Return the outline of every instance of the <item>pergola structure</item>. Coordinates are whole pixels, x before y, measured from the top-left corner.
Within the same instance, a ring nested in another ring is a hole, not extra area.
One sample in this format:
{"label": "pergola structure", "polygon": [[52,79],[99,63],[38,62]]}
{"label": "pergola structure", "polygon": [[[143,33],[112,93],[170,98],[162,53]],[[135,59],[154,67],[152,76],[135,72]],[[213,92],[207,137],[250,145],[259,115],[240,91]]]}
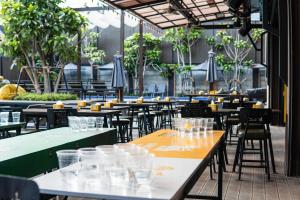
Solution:
{"label": "pergola structure", "polygon": [[[205,23],[219,20],[232,19],[233,15],[228,11],[228,7],[226,4],[226,0],[105,0],[110,4],[122,10],[126,10],[148,22],[155,25],[160,28],[164,29],[181,26],[205,26]],[[258,11],[258,1],[254,0],[252,4],[253,11]]]}

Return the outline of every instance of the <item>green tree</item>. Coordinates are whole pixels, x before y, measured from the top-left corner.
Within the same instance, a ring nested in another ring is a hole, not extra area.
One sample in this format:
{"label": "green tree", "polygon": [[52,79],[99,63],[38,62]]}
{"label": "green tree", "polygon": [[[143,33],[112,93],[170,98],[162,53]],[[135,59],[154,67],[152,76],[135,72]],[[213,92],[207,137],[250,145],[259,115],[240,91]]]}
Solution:
{"label": "green tree", "polygon": [[[56,64],[61,67],[56,84],[56,89],[62,75],[65,64],[70,61],[75,60],[76,56],[77,46],[76,40],[78,33],[81,33],[85,27],[87,23],[86,19],[76,11],[70,8],[62,8],[58,6],[63,0],[6,0],[1,1],[1,16],[3,23],[5,35],[3,39],[2,46],[5,55],[14,58],[14,64],[25,70],[33,84],[37,93],[41,93],[41,87],[38,80],[37,69],[41,68],[44,78],[44,92],[48,93],[51,92],[50,83],[50,75],[51,65],[54,65],[53,58],[55,57],[60,59]],[[40,66],[37,65],[36,60],[40,60]]]}
{"label": "green tree", "polygon": [[[144,53],[143,58],[140,58],[139,53],[139,43],[140,37],[139,33],[136,33],[126,39],[124,43],[124,49],[125,53],[124,58],[124,66],[128,73],[131,78],[130,77],[130,82],[133,82],[133,76],[135,81],[134,87],[136,88],[138,84],[137,82],[138,80],[138,71],[140,59],[142,59],[143,63],[143,77],[144,77],[146,69],[149,68],[157,69],[160,62],[161,52],[160,46],[161,42],[159,38],[157,38],[151,34],[147,33],[143,34],[143,45]],[[130,84],[133,85],[133,83]]]}
{"label": "green tree", "polygon": [[[253,60],[246,58],[249,54],[253,47],[248,38],[247,39],[243,38],[236,32],[235,35],[231,35],[226,31],[222,30],[222,31],[217,32],[216,36],[210,36],[206,38],[207,43],[212,46],[215,51],[217,51],[217,55],[215,59],[217,63],[223,70],[224,78],[226,84],[229,89],[235,89],[241,88],[242,84],[248,79],[244,76],[247,69],[253,64]],[[261,35],[264,31],[263,29],[253,29],[251,33],[252,38],[255,43],[260,39]]]}
{"label": "green tree", "polygon": [[[183,90],[192,89],[194,89],[189,87],[194,85],[194,80],[192,77],[191,69],[192,65],[192,48],[198,40],[202,38],[203,36],[203,32],[201,29],[195,28],[194,27],[190,28],[178,27],[180,28],[174,28],[168,29],[165,33],[163,37],[163,40],[168,42],[173,45],[172,46],[174,51],[176,51],[177,59],[177,63],[179,67],[181,73],[179,73],[184,75],[184,77],[179,76],[181,83],[181,89],[179,90],[185,89]],[[189,62],[189,66],[186,66],[185,56],[187,55],[188,53]]]}
{"label": "green tree", "polygon": [[100,65],[98,64],[103,64],[106,54],[104,50],[98,48],[97,40],[101,37],[101,34],[96,32],[91,31],[91,32],[88,33],[86,38],[87,40],[87,44],[85,48],[83,50],[84,54],[88,59],[91,66],[91,71],[92,71],[91,75],[93,79],[93,67]]}

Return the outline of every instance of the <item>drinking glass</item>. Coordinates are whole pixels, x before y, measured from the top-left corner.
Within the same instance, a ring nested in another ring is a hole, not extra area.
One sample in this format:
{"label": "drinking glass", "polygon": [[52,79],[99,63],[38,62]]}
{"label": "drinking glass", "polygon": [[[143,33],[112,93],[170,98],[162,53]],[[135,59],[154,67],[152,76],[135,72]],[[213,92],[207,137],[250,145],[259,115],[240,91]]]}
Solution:
{"label": "drinking glass", "polygon": [[96,129],[98,130],[102,130],[103,128],[104,120],[102,118],[98,117],[96,119]]}
{"label": "drinking glass", "polygon": [[22,113],[18,112],[12,112],[12,114],[13,122],[18,123],[16,122],[20,122],[20,114]]}
{"label": "drinking glass", "polygon": [[87,120],[88,130],[96,130],[95,123],[96,125],[96,118],[94,117],[88,117]]}
{"label": "drinking glass", "polygon": [[88,126],[87,117],[79,117],[80,126],[80,130],[83,131],[87,131],[88,130]]}
{"label": "drinking glass", "polygon": [[74,116],[68,116],[68,123],[70,128],[74,131],[79,131],[80,127],[80,126],[79,122],[80,124],[78,117]]}
{"label": "drinking glass", "polygon": [[134,179],[136,180],[137,184],[148,185],[151,181],[153,165],[153,162],[154,154],[152,154],[148,152],[139,152],[141,153],[137,153],[131,154],[132,160],[129,164],[128,166],[129,170],[130,173],[131,171],[133,176],[134,174]]}
{"label": "drinking glass", "polygon": [[207,118],[206,125],[206,131],[207,133],[211,133],[213,131],[214,119],[215,118]]}
{"label": "drinking glass", "polygon": [[3,123],[8,123],[9,119],[9,112],[0,112],[0,122]]}
{"label": "drinking glass", "polygon": [[95,148],[82,148],[78,150],[79,152],[81,168],[80,171],[80,175],[81,175],[86,179],[93,179],[98,178],[99,172],[99,160],[101,152]]}
{"label": "drinking glass", "polygon": [[79,161],[79,154],[77,150],[61,150],[56,152],[58,158],[59,170],[63,176],[63,178],[67,181],[72,181],[78,174],[78,165],[76,165]]}

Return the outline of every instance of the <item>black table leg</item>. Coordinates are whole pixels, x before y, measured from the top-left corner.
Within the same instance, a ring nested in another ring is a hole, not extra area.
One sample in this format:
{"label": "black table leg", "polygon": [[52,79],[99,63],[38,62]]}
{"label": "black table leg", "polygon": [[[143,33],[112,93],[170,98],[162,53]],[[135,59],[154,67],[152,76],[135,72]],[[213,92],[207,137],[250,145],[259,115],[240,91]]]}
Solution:
{"label": "black table leg", "polygon": [[16,130],[16,136],[22,135],[21,134],[21,127],[18,127]]}
{"label": "black table leg", "polygon": [[224,158],[223,154],[224,150],[223,152],[224,144],[224,138],[223,138],[220,145],[218,149],[218,157],[219,161],[218,170],[218,188],[217,199],[222,200],[222,191],[223,187],[222,189],[223,183],[223,174]]}
{"label": "black table leg", "polygon": [[108,128],[108,124],[107,117],[105,114],[104,119],[103,127],[105,128]]}

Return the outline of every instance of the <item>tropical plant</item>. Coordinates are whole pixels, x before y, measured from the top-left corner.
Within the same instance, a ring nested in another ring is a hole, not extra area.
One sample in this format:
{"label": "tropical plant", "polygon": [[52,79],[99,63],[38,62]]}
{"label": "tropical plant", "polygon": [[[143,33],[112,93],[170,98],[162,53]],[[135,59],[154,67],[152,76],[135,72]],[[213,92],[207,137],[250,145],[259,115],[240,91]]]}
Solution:
{"label": "tropical plant", "polygon": [[159,38],[157,38],[151,34],[147,33],[143,34],[143,58],[140,58],[139,50],[140,46],[139,47],[140,34],[136,33],[126,39],[124,43],[124,49],[125,53],[124,60],[124,66],[130,76],[134,77],[136,83],[133,85],[137,86],[138,76],[138,71],[139,67],[140,59],[142,59],[143,65],[142,74],[142,78],[144,77],[146,69],[149,68],[157,69],[160,62],[161,51],[160,46],[161,42]]}
{"label": "tropical plant", "polygon": [[[192,46],[203,36],[203,32],[201,29],[193,28],[195,27],[189,28],[180,27],[178,28],[174,28],[168,29],[165,33],[163,37],[163,40],[168,42],[173,45],[172,46],[174,51],[176,51],[177,59],[177,63],[179,67],[182,70],[179,70],[181,73],[179,77],[181,82],[181,90],[183,89],[187,89],[186,85],[194,85],[194,80],[192,77],[191,71],[192,63]],[[189,66],[186,66],[185,55],[188,54],[189,60]],[[181,74],[185,75],[182,79]]]}
{"label": "tropical plant", "polygon": [[[77,55],[77,35],[82,32],[87,23],[86,19],[76,11],[70,8],[62,8],[58,5],[64,1],[62,0],[34,0],[30,1],[26,0],[1,0],[1,16],[5,34],[1,45],[5,55],[14,58],[13,66],[17,66],[26,71],[35,88],[37,93],[41,93],[41,87],[39,83],[37,71],[41,69],[44,79],[44,92],[48,93],[51,92],[49,72],[50,72],[51,68],[50,66],[61,66],[55,88],[57,88],[63,73],[65,64],[76,59]],[[41,62],[41,67],[37,67],[36,58],[38,58]],[[55,63],[54,58],[59,58]]]}
{"label": "tropical plant", "polygon": [[[253,47],[248,38],[246,39],[241,37],[237,32],[233,35],[230,34],[226,31],[222,30],[222,31],[217,32],[216,36],[210,36],[206,38],[207,43],[212,46],[212,47],[217,53],[215,58],[216,62],[222,69],[224,75],[224,79],[226,84],[228,88],[236,90],[241,88],[242,84],[247,80],[247,76],[245,76],[246,71],[252,66],[253,60],[246,58],[249,54]],[[251,36],[255,44],[259,40],[264,30],[262,29],[252,29]]]}
{"label": "tropical plant", "polygon": [[193,28],[186,28],[181,27],[177,28],[173,28],[166,30],[166,31],[163,37],[164,40],[172,44],[174,52],[175,50],[177,54],[177,62],[179,66],[183,67],[186,65],[185,56],[187,53],[189,56],[189,64],[191,67],[192,63],[192,51],[191,49],[199,39],[203,37],[203,32],[201,29]]}
{"label": "tropical plant", "polygon": [[95,32],[91,31],[93,32],[89,32],[86,38],[87,40],[87,46],[83,49],[85,55],[89,60],[90,64],[92,67],[96,64],[102,64],[106,55],[105,51],[98,48],[97,46],[97,42],[101,35],[100,33]]}

